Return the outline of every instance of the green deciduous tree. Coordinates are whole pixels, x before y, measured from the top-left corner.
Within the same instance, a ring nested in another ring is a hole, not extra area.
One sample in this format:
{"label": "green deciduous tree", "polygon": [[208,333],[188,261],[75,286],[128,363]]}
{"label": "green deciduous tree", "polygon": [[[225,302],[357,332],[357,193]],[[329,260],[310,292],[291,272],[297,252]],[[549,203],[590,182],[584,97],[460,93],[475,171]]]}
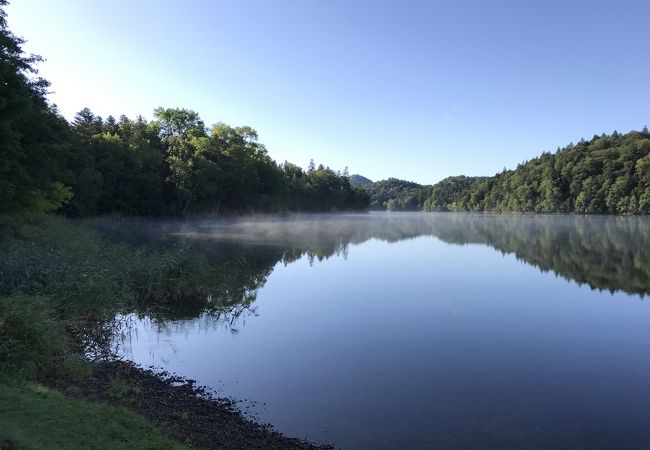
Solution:
{"label": "green deciduous tree", "polygon": [[69,200],[72,195],[71,190],[59,181],[61,162],[66,146],[66,123],[46,101],[48,82],[37,76],[35,65],[41,57],[25,55],[22,49],[23,40],[16,37],[8,30],[4,8],[7,4],[6,0],[0,0],[0,212],[30,217],[39,215],[58,208]]}

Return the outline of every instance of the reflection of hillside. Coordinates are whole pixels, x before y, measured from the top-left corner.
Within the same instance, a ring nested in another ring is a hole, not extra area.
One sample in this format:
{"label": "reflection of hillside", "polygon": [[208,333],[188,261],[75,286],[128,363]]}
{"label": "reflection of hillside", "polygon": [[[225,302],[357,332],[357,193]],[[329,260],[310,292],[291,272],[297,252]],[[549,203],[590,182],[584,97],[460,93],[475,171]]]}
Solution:
{"label": "reflection of hillside", "polygon": [[290,262],[304,255],[319,259],[346,252],[349,244],[357,244],[372,238],[392,242],[423,236],[434,236],[445,242],[455,244],[478,243],[488,245],[504,253],[512,253],[520,260],[546,271],[550,270],[565,278],[586,284],[592,288],[626,292],[645,295],[650,289],[650,222],[644,217],[527,215],[433,214],[391,214],[300,216],[284,218],[235,222],[226,227],[205,223],[188,232],[177,231],[179,235],[205,241],[230,242],[245,247],[255,248],[253,254],[264,248],[268,252],[275,253],[279,261]]}
{"label": "reflection of hillside", "polygon": [[456,244],[473,243],[484,243],[504,253],[512,253],[519,259],[544,271],[551,271],[567,279],[586,284],[593,289],[600,289],[646,295],[650,290],[650,229],[648,220],[641,217],[631,217],[539,216],[494,215],[465,217],[448,214],[445,220],[454,226],[437,226],[435,235],[443,241]]}
{"label": "reflection of hillside", "polygon": [[224,221],[142,222],[110,222],[97,225],[112,234],[145,246],[183,245],[205,258],[213,268],[218,287],[210,298],[188,302],[179,310],[157,312],[161,318],[195,317],[206,312],[219,316],[226,322],[249,312],[258,292],[278,261],[287,264],[306,256],[312,261],[319,261],[334,255],[347,255],[349,245],[362,243],[372,238],[388,242],[396,242],[421,236],[432,236],[451,244],[478,243],[488,245],[504,253],[513,254],[520,260],[546,271],[550,270],[567,279],[586,284],[592,288],[646,295],[650,290],[650,220],[640,217],[506,215],[446,213],[390,213],[386,214],[298,215]]}
{"label": "reflection of hillside", "polygon": [[252,256],[263,248],[285,262],[291,262],[306,254],[311,258],[322,259],[334,254],[345,253],[349,244],[357,244],[372,238],[392,242],[423,236],[434,236],[445,242],[455,244],[478,243],[488,245],[504,253],[512,253],[519,259],[546,271],[550,270],[565,278],[589,285],[591,288],[640,294],[645,295],[650,289],[650,222],[644,217],[525,215],[432,214],[394,214],[295,216],[285,218],[234,222],[226,226],[206,222],[186,231],[176,230],[177,235],[208,242],[234,243],[241,248],[254,248]]}

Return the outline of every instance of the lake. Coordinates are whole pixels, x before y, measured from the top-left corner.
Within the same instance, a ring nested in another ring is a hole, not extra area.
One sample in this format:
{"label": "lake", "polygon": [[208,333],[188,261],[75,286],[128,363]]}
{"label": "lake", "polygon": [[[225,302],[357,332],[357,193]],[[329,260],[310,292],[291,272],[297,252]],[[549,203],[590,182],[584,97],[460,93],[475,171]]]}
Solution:
{"label": "lake", "polygon": [[642,217],[535,215],[486,215],[451,213],[374,213],[351,215],[294,215],[233,220],[148,223],[138,228],[147,245],[173,245],[180,242],[209,257],[237,263],[228,285],[209,299],[213,307],[158,314],[127,314],[130,330],[117,344],[121,353],[139,364],[156,366],[187,377],[237,399],[248,414],[289,435],[332,444],[345,449],[373,448],[518,449],[568,448],[577,449],[650,449],[650,304],[643,299],[650,291],[650,219]]}

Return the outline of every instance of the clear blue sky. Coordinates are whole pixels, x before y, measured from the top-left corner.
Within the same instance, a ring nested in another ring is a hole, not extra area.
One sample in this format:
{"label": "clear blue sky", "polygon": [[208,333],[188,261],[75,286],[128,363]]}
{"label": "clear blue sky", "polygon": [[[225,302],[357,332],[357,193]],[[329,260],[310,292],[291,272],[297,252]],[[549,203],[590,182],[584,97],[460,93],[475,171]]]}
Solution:
{"label": "clear blue sky", "polygon": [[428,1],[353,1],[267,0],[197,1],[114,0],[110,2],[79,0],[14,0],[7,9],[10,29],[29,40],[26,48],[47,58],[40,73],[54,84],[51,98],[67,118],[86,105],[99,115],[151,116],[155,106],[185,107],[198,111],[207,124],[219,121],[256,128],[273,158],[280,162],[286,160],[305,166],[311,158],[337,169],[345,168],[376,180],[391,176],[429,183],[454,174],[489,175],[541,153],[597,133],[639,129],[650,122],[650,1]]}

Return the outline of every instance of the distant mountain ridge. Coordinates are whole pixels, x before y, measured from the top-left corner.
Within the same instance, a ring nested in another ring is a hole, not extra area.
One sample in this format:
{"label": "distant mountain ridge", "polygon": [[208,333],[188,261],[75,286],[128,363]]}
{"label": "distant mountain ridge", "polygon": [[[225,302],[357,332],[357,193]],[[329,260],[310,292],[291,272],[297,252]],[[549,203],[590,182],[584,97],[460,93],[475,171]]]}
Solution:
{"label": "distant mountain ridge", "polygon": [[357,174],[354,174],[349,176],[350,184],[354,187],[363,186],[368,185],[373,183],[373,181],[361,175]]}

